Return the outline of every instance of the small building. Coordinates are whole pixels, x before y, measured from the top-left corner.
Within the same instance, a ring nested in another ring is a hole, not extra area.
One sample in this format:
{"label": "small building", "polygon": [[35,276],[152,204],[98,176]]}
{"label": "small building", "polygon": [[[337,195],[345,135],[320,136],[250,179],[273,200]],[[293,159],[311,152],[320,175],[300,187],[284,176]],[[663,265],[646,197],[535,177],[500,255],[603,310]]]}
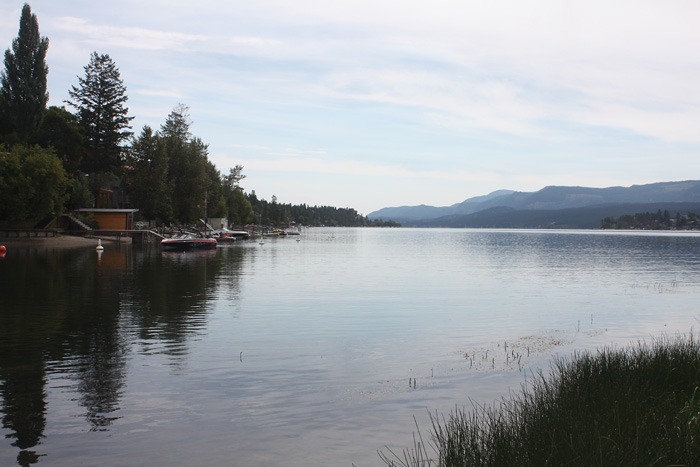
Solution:
{"label": "small building", "polygon": [[91,214],[97,223],[97,230],[130,230],[134,229],[134,215],[139,209],[121,209],[99,208],[83,208],[75,211],[77,212]]}
{"label": "small building", "polygon": [[213,218],[211,217],[206,219],[207,223],[214,229],[219,229],[228,228],[228,222],[227,218]]}

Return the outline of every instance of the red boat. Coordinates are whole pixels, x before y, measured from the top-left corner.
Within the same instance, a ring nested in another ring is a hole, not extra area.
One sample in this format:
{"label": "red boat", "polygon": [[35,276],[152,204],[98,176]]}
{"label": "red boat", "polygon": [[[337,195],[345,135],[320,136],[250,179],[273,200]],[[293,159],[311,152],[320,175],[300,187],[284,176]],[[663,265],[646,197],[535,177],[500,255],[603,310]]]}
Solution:
{"label": "red boat", "polygon": [[212,238],[196,237],[189,234],[184,234],[182,235],[176,235],[172,237],[161,240],[161,245],[164,249],[173,250],[209,249],[214,249],[217,247],[217,243],[216,239]]}

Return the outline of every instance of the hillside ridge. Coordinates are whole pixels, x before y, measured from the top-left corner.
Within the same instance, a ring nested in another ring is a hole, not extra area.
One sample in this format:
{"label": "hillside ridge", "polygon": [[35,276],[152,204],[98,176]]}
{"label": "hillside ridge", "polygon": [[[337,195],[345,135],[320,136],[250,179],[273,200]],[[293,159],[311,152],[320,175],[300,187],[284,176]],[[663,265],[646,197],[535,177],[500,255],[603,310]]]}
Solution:
{"label": "hillside ridge", "polygon": [[[547,186],[535,192],[520,192],[512,190],[498,190],[486,195],[473,197],[449,206],[439,207],[425,205],[413,206],[389,207],[372,212],[366,217],[373,219],[393,220],[404,225],[436,226],[450,224],[480,224],[473,226],[486,227],[475,219],[486,219],[495,220],[494,216],[499,216],[498,224],[508,228],[507,217],[518,218],[520,222],[512,222],[513,226],[523,223],[523,219],[529,217],[542,217],[541,212],[558,211],[561,216],[568,217],[567,211],[574,209],[589,208],[588,211],[597,212],[604,216],[640,212],[653,206],[659,209],[674,209],[674,204],[681,203],[675,208],[686,207],[695,203],[700,204],[700,180],[687,180],[635,185],[627,187],[617,186],[598,188],[578,186]],[[556,224],[558,219],[550,213],[546,217]],[[617,214],[621,207],[632,210]]]}

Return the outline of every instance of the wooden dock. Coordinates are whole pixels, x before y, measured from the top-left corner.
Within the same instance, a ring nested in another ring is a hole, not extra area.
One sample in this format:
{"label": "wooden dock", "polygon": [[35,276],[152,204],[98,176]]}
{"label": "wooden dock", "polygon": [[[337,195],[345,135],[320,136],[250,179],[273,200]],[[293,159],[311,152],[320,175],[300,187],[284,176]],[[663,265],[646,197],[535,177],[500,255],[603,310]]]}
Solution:
{"label": "wooden dock", "polygon": [[154,242],[159,243],[165,237],[154,231],[138,229],[128,230],[127,229],[119,230],[96,229],[89,232],[90,236],[99,237],[103,236],[110,237],[114,237],[120,242],[122,237],[127,238],[131,238],[132,244],[144,244]]}
{"label": "wooden dock", "polygon": [[61,229],[0,229],[0,238],[21,238],[44,237],[56,237],[61,233]]}

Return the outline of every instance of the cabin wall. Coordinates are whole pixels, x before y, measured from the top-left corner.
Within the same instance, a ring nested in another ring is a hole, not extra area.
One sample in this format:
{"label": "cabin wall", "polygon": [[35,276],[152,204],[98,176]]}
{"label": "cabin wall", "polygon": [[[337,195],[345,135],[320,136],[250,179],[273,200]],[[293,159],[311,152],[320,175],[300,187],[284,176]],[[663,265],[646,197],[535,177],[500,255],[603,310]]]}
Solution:
{"label": "cabin wall", "polygon": [[213,229],[228,228],[228,220],[225,218],[208,218],[207,221],[212,227]]}
{"label": "cabin wall", "polygon": [[98,225],[98,229],[105,230],[115,230],[130,229],[129,220],[130,215],[126,213],[101,213],[95,212],[93,215]]}

